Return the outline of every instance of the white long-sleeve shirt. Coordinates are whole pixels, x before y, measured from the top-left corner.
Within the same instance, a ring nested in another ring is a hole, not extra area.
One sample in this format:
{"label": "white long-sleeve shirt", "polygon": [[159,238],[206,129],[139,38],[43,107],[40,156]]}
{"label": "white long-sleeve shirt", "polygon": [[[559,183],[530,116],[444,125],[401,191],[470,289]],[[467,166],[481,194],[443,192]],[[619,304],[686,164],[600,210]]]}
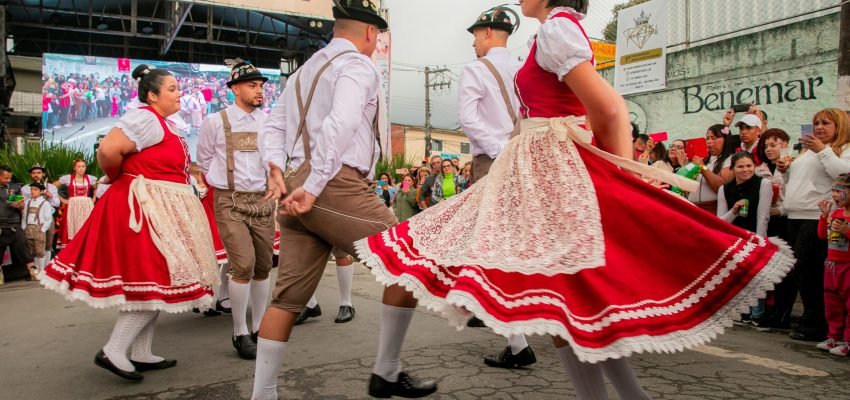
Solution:
{"label": "white long-sleeve shirt", "polygon": [[297,78],[301,77],[301,93],[305,106],[313,80],[322,66],[333,57],[346,50],[356,51],[337,58],[323,74],[318,83],[306,120],[306,126],[310,135],[311,163],[312,170],[304,185],[304,190],[318,197],[328,182],[346,165],[356,169],[365,174],[370,173],[380,153],[373,129],[373,123],[378,107],[378,92],[380,85],[380,76],[376,68],[369,58],[357,52],[356,47],[348,40],[335,38],[323,49],[316,53],[301,68],[298,73],[288,79],[285,88],[260,133],[260,151],[265,168],[270,162],[284,170],[288,154],[292,159],[289,167],[296,168],[304,162],[305,154],[301,138],[296,139],[300,116],[295,89]]}
{"label": "white long-sleeve shirt", "polygon": [[[773,190],[771,182],[767,179],[762,179],[759,190],[759,205],[750,205],[750,210],[755,210],[757,213],[756,235],[757,234],[766,238],[768,225],[770,218],[770,209],[772,204]],[[724,191],[725,185],[720,187],[718,194],[717,216],[731,224],[738,216],[728,207]]]}
{"label": "white long-sleeve shirt", "polygon": [[[509,114],[498,82],[485,64],[478,60],[466,65],[461,73],[458,97],[458,112],[460,124],[471,143],[471,152],[473,156],[485,155],[495,159],[509,140],[515,125]],[[519,102],[513,88],[513,79],[522,64],[505,48],[500,47],[491,49],[484,58],[493,63],[505,83],[510,101],[515,115],[519,116]]]}
{"label": "white long-sleeve shirt", "polygon": [[[24,230],[29,224],[36,224],[41,220],[41,231],[46,233],[52,223],[53,213],[53,208],[49,203],[45,204],[46,200],[42,197],[34,200],[26,200],[23,209],[23,217],[21,220],[21,226]],[[39,207],[39,213],[37,214],[28,212],[30,207]]]}
{"label": "white long-sleeve shirt", "polygon": [[828,146],[818,153],[809,150],[800,155],[791,165],[789,169],[784,175],[786,181],[784,201],[783,205],[787,211],[789,219],[818,220],[821,214],[817,204],[821,200],[830,200],[832,184],[835,179],[841,174],[850,172],[850,144],[843,147],[841,157],[835,154],[832,148]]}
{"label": "white long-sleeve shirt", "polygon": [[[60,206],[60,199],[57,187],[49,183],[44,183],[48,192],[49,192],[51,196],[49,202],[52,207],[57,208]],[[22,195],[26,201],[30,200],[32,196],[31,191],[31,187],[29,184],[22,187]]]}
{"label": "white long-sleeve shirt", "polygon": [[[205,172],[208,183],[214,187],[221,189],[228,189],[226,141],[222,118],[218,112],[207,116],[201,125],[196,153],[196,161],[200,167]],[[234,182],[235,190],[249,192],[261,192],[266,190],[266,175],[262,160],[259,152],[247,151],[234,151]],[[233,132],[259,132],[268,117],[259,107],[249,114],[234,104],[225,109]],[[261,141],[258,136],[257,144],[261,147]]]}

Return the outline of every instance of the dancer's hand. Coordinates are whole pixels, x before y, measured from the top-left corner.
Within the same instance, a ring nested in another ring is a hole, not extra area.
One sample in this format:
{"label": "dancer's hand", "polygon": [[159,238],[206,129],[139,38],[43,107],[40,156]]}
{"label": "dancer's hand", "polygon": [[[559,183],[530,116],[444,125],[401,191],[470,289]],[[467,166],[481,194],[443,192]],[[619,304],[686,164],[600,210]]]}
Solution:
{"label": "dancer's hand", "polygon": [[270,170],[268,180],[268,186],[267,193],[263,200],[267,201],[270,200],[279,200],[287,194],[287,193],[283,177],[283,171],[273,163],[269,161],[269,166]]}
{"label": "dancer's hand", "polygon": [[292,192],[289,196],[285,198],[281,204],[282,214],[290,216],[297,216],[305,214],[311,211],[317,197],[309,193],[304,190],[303,187],[299,187]]}

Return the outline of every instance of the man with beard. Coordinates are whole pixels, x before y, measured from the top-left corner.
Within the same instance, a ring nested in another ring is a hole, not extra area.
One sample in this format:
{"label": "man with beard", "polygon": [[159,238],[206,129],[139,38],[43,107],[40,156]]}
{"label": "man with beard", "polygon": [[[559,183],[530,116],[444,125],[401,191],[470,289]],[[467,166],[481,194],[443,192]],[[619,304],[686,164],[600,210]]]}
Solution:
{"label": "man with beard", "polygon": [[[201,126],[199,141],[197,147],[197,163],[204,172],[209,185],[214,187],[215,217],[223,244],[228,254],[231,270],[228,285],[234,327],[232,342],[240,357],[244,359],[254,359],[256,355],[256,336],[267,305],[270,290],[269,273],[272,266],[272,249],[274,233],[274,202],[263,199],[266,192],[266,175],[257,146],[258,132],[268,116],[260,109],[263,103],[263,85],[267,80],[256,67],[241,60],[227,60],[231,68],[230,80],[226,83],[235,96],[234,104],[219,112],[208,116]],[[252,309],[252,329],[248,331],[247,312],[249,301]]]}

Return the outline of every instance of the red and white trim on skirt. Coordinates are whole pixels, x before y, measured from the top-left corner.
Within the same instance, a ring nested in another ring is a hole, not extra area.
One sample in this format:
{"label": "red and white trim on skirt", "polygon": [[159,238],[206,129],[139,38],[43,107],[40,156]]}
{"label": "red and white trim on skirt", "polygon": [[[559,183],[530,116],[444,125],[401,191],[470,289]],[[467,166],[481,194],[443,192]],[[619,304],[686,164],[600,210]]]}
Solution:
{"label": "red and white trim on skirt", "polygon": [[69,266],[55,259],[40,273],[39,280],[44,287],[56,291],[68,300],[79,300],[96,309],[100,309],[118,306],[121,311],[153,311],[160,310],[172,313],[186,312],[195,308],[206,309],[212,306],[215,300],[212,290],[197,283],[180,286],[165,286],[152,282],[124,282],[120,276],[99,279],[84,271],[76,272],[73,265]]}
{"label": "red and white trim on skirt", "polygon": [[[581,272],[572,275],[534,276],[470,266],[448,268],[437,265],[418,252],[407,231],[407,224],[403,223],[390,230],[354,243],[359,257],[383,286],[399,285],[411,292],[424,307],[440,313],[455,327],[462,329],[470,315],[475,315],[496,333],[507,337],[516,334],[558,336],[568,341],[581,361],[593,363],[646,352],[667,353],[679,352],[711,341],[732,325],[733,317],[745,312],[778,283],[793,266],[794,260],[790,248],[779,239],[768,240],[755,235],[737,241],[695,280],[671,296],[661,299],[646,299],[630,304],[610,304],[594,315],[577,315],[566,302],[566,297],[546,283],[558,280],[581,284]],[[511,288],[499,287],[490,278],[504,282],[514,280],[520,283]],[[541,282],[541,285],[522,285],[529,282]]]}

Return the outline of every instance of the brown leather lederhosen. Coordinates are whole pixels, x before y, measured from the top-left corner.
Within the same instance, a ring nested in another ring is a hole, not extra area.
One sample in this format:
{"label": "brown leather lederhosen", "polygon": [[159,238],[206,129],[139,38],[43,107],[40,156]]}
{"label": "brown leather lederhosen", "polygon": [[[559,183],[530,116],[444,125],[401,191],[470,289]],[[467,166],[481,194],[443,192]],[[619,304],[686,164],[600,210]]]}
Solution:
{"label": "brown leather lederhosen", "polygon": [[[299,313],[314,292],[320,280],[332,248],[336,247],[350,254],[355,255],[353,241],[387,230],[398,223],[392,211],[380,202],[374,191],[374,184],[365,174],[354,168],[343,165],[339,173],[329,181],[309,212],[298,217],[278,216],[281,233],[281,249],[298,249],[293,251],[282,251],[278,276],[270,306],[294,313]],[[304,150],[304,162],[294,171],[287,169],[285,183],[289,193],[302,186],[312,171],[309,132],[306,125],[306,119],[315,90],[323,73],[337,57],[353,52],[347,50],[330,59],[318,72],[312,83],[306,102],[301,101],[301,72],[297,75],[295,88],[299,106],[300,120],[295,143],[301,137]]]}
{"label": "brown leather lederhosen", "polygon": [[221,238],[228,255],[232,277],[243,280],[263,280],[267,278],[272,266],[272,249],[274,237],[274,202],[262,200],[266,192],[243,192],[235,190],[235,181],[234,177],[235,165],[234,155],[235,151],[258,152],[257,139],[257,132],[233,132],[226,110],[220,112],[223,125],[226,147],[226,169],[228,189],[217,188],[214,192],[215,216]]}
{"label": "brown leather lederhosen", "polygon": [[[30,204],[24,216],[24,219],[27,223],[25,230],[25,234],[30,251],[35,258],[40,258],[45,256],[45,248],[46,234],[41,230],[43,222],[40,215],[41,208],[48,202],[46,199],[37,207],[31,206],[33,200],[30,200]],[[36,213],[36,224],[29,224],[28,221],[30,213]]]}
{"label": "brown leather lederhosen", "polygon": [[[519,133],[519,120],[517,115],[510,100],[509,93],[502,77],[492,62],[483,57],[476,59],[484,64],[493,75],[499,85],[501,93],[509,114],[514,125],[514,129],[512,132],[511,139]],[[482,154],[473,157],[471,175],[471,179],[473,184],[487,175],[495,159],[486,154]]]}

